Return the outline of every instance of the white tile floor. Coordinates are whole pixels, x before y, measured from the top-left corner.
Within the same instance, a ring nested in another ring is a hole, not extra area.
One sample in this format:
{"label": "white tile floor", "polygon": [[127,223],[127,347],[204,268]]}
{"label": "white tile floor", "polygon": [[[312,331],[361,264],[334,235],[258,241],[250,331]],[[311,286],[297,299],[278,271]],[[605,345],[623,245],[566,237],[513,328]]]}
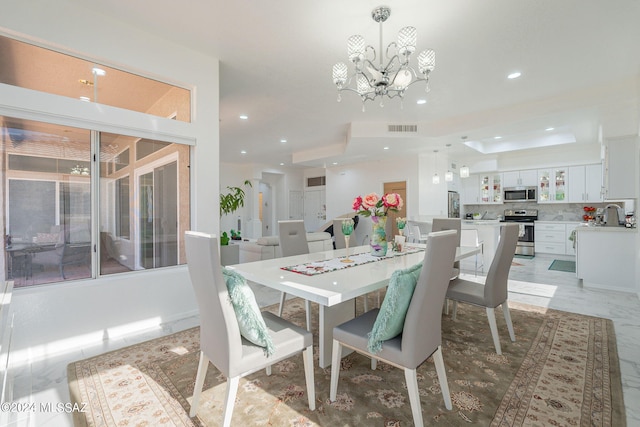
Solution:
{"label": "white tile floor", "polygon": [[[515,258],[516,262],[523,265],[512,267],[510,274],[510,300],[562,310],[609,318],[614,321],[621,367],[624,396],[628,426],[640,425],[640,302],[636,295],[587,289],[583,289],[574,274],[547,270],[555,257],[539,255],[534,258]],[[32,403],[70,402],[66,376],[66,366],[70,362],[185,329],[198,324],[196,316],[165,325],[160,329],[115,340],[111,339],[95,347],[78,349],[74,352],[29,362],[29,358],[22,354],[19,360],[11,360],[11,369],[14,401]],[[70,415],[36,411],[4,420],[0,418],[0,425],[39,427],[64,427],[73,425]],[[269,305],[278,302],[279,293],[264,288],[256,289],[256,296],[261,305]]]}

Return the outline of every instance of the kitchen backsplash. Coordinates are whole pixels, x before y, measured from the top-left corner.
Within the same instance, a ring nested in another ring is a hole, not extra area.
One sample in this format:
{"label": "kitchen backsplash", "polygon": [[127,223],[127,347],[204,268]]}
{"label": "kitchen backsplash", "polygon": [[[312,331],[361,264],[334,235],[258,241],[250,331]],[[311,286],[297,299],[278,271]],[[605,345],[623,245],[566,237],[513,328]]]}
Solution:
{"label": "kitchen backsplash", "polygon": [[629,201],[627,201],[626,206],[624,201],[619,202],[611,201],[600,203],[581,204],[573,203],[546,203],[542,204],[536,203],[512,203],[496,205],[489,205],[485,204],[479,205],[463,205],[461,212],[461,217],[468,213],[477,213],[482,214],[486,213],[483,219],[496,219],[500,216],[504,215],[506,209],[518,210],[523,209],[538,209],[538,220],[545,221],[583,221],[584,210],[584,206],[591,206],[597,208],[604,208],[610,204],[617,204],[624,208],[627,212],[635,210],[633,206],[629,206]]}

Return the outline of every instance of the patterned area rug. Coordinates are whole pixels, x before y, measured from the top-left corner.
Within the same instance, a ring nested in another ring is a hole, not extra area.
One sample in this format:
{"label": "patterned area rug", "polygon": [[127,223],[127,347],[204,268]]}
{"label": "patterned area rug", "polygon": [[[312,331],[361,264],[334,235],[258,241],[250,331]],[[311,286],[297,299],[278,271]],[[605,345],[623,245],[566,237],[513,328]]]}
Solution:
{"label": "patterned area rug", "polygon": [[[466,424],[500,426],[544,425],[589,426],[626,426],[613,323],[609,320],[512,303],[511,311],[517,342],[510,342],[501,312],[497,316],[503,353],[500,357],[495,353],[484,310],[460,303],[456,322],[449,316],[443,316],[443,351],[454,410],[446,411],[431,358],[420,367],[418,375],[423,415],[426,425],[458,426]],[[72,401],[88,403],[89,412],[74,417],[75,426],[219,426],[222,416],[225,379],[210,365],[197,417],[190,419],[188,413],[197,369],[199,329],[193,328],[185,331],[70,364],[67,368]],[[353,353],[342,360],[337,402],[329,402],[330,369],[317,368],[317,353],[315,373],[317,408],[313,413],[308,410],[301,356],[275,364],[271,377],[262,371],[241,379],[232,421],[233,426],[411,426],[412,417],[402,371],[380,362],[376,371],[371,371],[368,358]],[[304,302],[296,299],[287,302],[284,316],[301,325],[305,323]],[[317,311],[312,318],[317,329]]]}

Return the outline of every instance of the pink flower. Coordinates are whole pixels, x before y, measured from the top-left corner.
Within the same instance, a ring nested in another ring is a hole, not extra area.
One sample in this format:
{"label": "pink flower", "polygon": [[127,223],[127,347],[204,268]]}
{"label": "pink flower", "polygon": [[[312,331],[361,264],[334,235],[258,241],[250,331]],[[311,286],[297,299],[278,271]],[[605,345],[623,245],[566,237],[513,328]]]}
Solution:
{"label": "pink flower", "polygon": [[397,209],[401,209],[403,205],[403,201],[400,195],[396,193],[388,193],[383,196],[383,204],[385,207]]}
{"label": "pink flower", "polygon": [[363,198],[362,202],[362,206],[364,209],[368,209],[375,208],[379,200],[379,196],[375,193],[370,193]]}
{"label": "pink flower", "polygon": [[362,205],[362,198],[361,196],[357,196],[354,200],[353,202],[352,209],[355,211],[357,211],[361,209]]}

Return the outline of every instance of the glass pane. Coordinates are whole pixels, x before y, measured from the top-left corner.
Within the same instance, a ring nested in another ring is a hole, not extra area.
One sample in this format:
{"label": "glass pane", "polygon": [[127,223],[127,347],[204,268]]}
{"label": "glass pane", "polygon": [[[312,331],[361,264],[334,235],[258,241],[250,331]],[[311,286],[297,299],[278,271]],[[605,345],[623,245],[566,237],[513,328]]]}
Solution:
{"label": "glass pane", "polygon": [[89,101],[186,122],[190,122],[190,91],[179,87],[72,56],[26,43],[0,35],[0,83],[26,88],[48,93]]}
{"label": "glass pane", "polygon": [[[107,133],[100,133],[101,192],[100,197],[100,260],[100,275],[172,266],[185,263],[183,235],[189,228],[189,146]],[[114,168],[108,168],[112,164],[120,165]],[[124,152],[129,159],[123,161]],[[144,155],[137,153],[142,148]]]}
{"label": "glass pane", "polygon": [[1,221],[5,236],[4,275],[8,278],[13,278],[15,287],[19,287],[92,277],[91,256],[91,207],[90,132],[86,130],[31,121],[2,117],[2,158],[6,160],[6,165],[2,172],[2,188],[6,189],[3,202],[7,206]]}

